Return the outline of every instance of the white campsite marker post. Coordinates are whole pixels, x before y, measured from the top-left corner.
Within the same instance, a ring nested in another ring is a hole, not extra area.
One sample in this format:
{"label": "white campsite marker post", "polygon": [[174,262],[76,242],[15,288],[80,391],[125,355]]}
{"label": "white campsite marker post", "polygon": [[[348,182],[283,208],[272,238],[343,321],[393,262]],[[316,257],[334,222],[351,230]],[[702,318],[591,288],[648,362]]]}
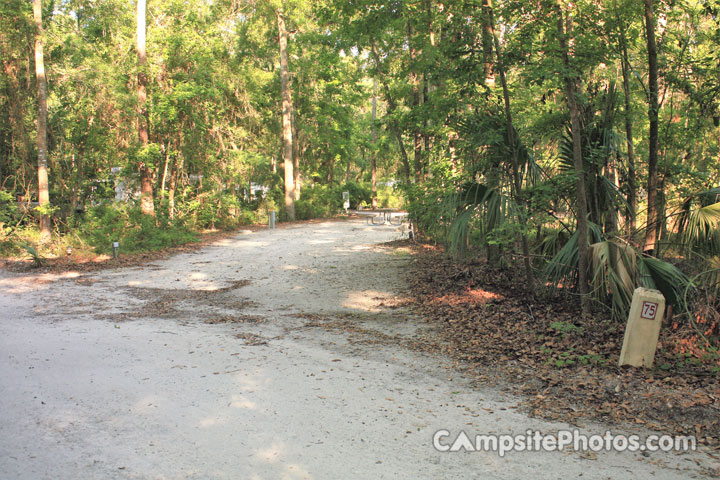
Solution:
{"label": "white campsite marker post", "polygon": [[343,207],[345,211],[346,215],[350,206],[350,193],[345,191],[346,192],[342,192],[343,203]]}
{"label": "white campsite marker post", "polygon": [[623,344],[619,360],[619,365],[630,365],[638,367],[652,367],[665,307],[665,298],[659,291],[640,287],[634,291],[631,307],[625,332]]}

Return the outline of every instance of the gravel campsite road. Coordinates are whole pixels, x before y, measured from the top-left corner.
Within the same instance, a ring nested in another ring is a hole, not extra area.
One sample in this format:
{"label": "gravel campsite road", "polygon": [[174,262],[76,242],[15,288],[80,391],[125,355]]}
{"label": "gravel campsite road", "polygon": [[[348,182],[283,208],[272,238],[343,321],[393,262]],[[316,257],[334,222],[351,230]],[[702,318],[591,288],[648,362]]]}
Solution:
{"label": "gravel campsite road", "polygon": [[[403,277],[411,256],[382,244],[401,237],[396,227],[373,227],[360,220],[290,224],[274,230],[246,231],[203,248],[145,265],[91,273],[44,274],[0,272],[0,479],[356,479],[693,478],[700,478],[717,465],[707,453],[510,452],[503,457],[494,452],[441,452],[433,448],[433,434],[440,429],[475,434],[524,434],[528,429],[550,434],[570,426],[531,418],[513,407],[519,400],[492,388],[477,388],[452,367],[449,359],[407,347],[408,342],[433,330],[401,306]],[[584,434],[603,434],[608,426],[586,424]]]}

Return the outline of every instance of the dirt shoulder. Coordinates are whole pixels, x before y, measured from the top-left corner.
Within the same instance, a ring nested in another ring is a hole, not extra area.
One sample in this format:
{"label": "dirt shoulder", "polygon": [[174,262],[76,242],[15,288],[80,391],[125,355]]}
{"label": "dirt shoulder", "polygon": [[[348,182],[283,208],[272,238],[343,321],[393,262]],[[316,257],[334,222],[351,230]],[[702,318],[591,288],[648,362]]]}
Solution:
{"label": "dirt shoulder", "polygon": [[438,328],[440,349],[455,358],[458,364],[480,382],[506,385],[507,390],[523,396],[522,406],[529,415],[577,424],[593,420],[615,425],[633,424],[669,434],[697,436],[699,442],[720,451],[720,378],[712,366],[678,362],[674,349],[679,340],[676,334],[666,329],[662,333],[654,369],[649,370],[617,366],[625,326],[600,315],[583,322],[573,299],[544,296],[532,299],[523,288],[523,272],[490,268],[481,260],[455,264],[437,248],[415,244],[406,244],[414,258],[407,277],[415,309]]}
{"label": "dirt shoulder", "polygon": [[[79,254],[75,253],[68,257],[44,258],[42,266],[34,265],[29,255],[22,257],[0,258],[0,269],[12,272],[21,272],[43,274],[55,274],[67,272],[78,272],[85,273],[117,268],[132,267],[139,267],[154,261],[167,259],[178,254],[196,252],[217,242],[229,239],[241,234],[263,231],[268,229],[267,225],[245,225],[231,230],[209,230],[196,232],[197,240],[183,244],[146,252],[121,253],[117,259],[105,254]],[[276,229],[285,229],[297,225],[312,224],[319,224],[329,219],[312,219],[300,221],[278,223]],[[347,220],[349,217],[336,217],[333,221]]]}

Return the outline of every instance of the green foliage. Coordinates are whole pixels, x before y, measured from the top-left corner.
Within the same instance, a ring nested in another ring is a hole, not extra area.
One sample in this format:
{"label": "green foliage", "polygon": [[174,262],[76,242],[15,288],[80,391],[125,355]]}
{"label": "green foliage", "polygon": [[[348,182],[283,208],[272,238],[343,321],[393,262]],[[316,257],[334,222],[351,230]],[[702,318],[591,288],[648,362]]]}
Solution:
{"label": "green foliage", "polygon": [[45,265],[45,258],[42,256],[40,254],[35,246],[28,243],[20,243],[20,248],[30,255],[32,259],[34,268],[41,267]]}
{"label": "green foliage", "polygon": [[150,143],[139,148],[131,155],[132,164],[136,164],[145,165],[149,170],[154,170],[157,166],[161,157],[161,146],[155,143]]}
{"label": "green foliage", "polygon": [[386,186],[377,187],[377,192],[378,206],[381,208],[387,208],[400,209],[405,208],[406,200],[402,194],[402,192],[399,188]]}
{"label": "green foliage", "polygon": [[320,184],[314,184],[303,189],[301,199],[295,202],[296,216],[297,220],[305,220],[313,218],[325,218],[333,216],[343,211],[343,200],[342,193],[348,191],[350,196],[350,208],[354,209],[361,205],[367,205],[371,200],[371,191],[368,185],[350,181],[340,185],[331,186]]}
{"label": "green foliage", "polygon": [[550,327],[551,329],[563,334],[572,333],[580,333],[583,331],[583,327],[578,326],[574,324],[568,322],[554,321],[556,322],[551,322]]}
{"label": "green foliage", "polygon": [[714,255],[720,254],[720,202],[714,202],[720,194],[720,188],[699,192],[687,199],[683,205],[680,217],[678,222],[681,240],[684,247],[689,253],[695,253]]}
{"label": "green foliage", "polygon": [[[293,98],[293,134],[303,187],[295,208],[299,219],[333,216],[342,210],[342,191],[350,192],[351,208],[370,205],[370,164],[376,163],[378,179],[399,181],[400,187],[378,187],[379,207],[407,207],[419,232],[459,255],[480,247],[514,257],[523,238],[529,240],[532,267],[545,266],[546,277],[554,287],[573,289],[577,284],[576,180],[563,79],[569,75],[578,83],[583,163],[591,229],[593,295],[617,316],[627,308],[629,289],[640,284],[662,288],[673,305],[693,287],[672,264],[638,255],[648,203],[641,193],[635,219],[629,202],[631,173],[637,180],[648,178],[647,57],[641,3],[612,1],[599,10],[593,2],[538,2],[529,16],[527,2],[500,2],[493,5],[501,52],[494,51],[478,2],[400,2],[327,0],[311,3],[293,0],[282,3],[291,37],[288,44]],[[78,230],[104,252],[114,236],[130,248],[147,249],[187,239],[190,231],[266,222],[269,210],[284,217],[277,31],[277,2],[210,2],[202,0],[161,0],[150,2],[147,44],[147,103],[137,105],[134,9],[128,1],[100,0],[91,2],[51,2],[46,5],[46,66],[49,76],[49,168],[52,206],[39,212],[51,215],[64,235]],[[720,232],[718,123],[720,90],[717,1],[707,2],[654,2],[663,24],[663,101],[659,113],[662,152],[659,164],[662,255],[696,275],[700,284],[719,285]],[[37,201],[37,177],[35,168],[36,96],[32,62],[27,53],[35,32],[29,2],[8,0],[0,4],[2,74],[0,90],[0,250],[18,253],[18,243],[33,238],[36,215],[19,215],[13,197]],[[152,171],[156,220],[141,219],[134,209],[141,165]],[[558,11],[574,24],[567,63],[559,50]],[[122,181],[131,199],[128,206],[106,205]],[[147,123],[151,142],[142,148],[137,141],[138,111]],[[251,183],[268,188],[262,198],[250,198]],[[504,103],[500,70],[508,80],[508,106]],[[635,147],[633,166],[629,161],[628,146]],[[628,67],[629,83],[623,83],[623,66]],[[645,189],[644,180],[634,187],[635,194]],[[629,146],[624,135],[635,132]]]}
{"label": "green foliage", "polygon": [[100,205],[87,210],[85,222],[81,228],[80,236],[99,253],[112,253],[112,242],[116,241],[120,243],[121,252],[139,252],[150,251],[194,241],[196,237],[194,233],[186,227],[172,224],[166,224],[161,227],[156,226],[154,217],[144,216],[138,208],[116,203]]}
{"label": "green foliage", "polygon": [[[577,284],[578,272],[578,233],[576,230],[569,238],[565,244],[547,264],[544,270],[544,275],[550,284],[557,288],[563,286],[566,288],[572,288]],[[602,241],[603,237],[600,227],[593,223],[589,223],[588,239],[590,244]]]}
{"label": "green foliage", "polygon": [[[591,294],[594,299],[601,304],[609,306],[612,316],[619,320],[627,318],[634,290],[640,286],[661,291],[665,297],[668,304],[673,306],[679,311],[683,311],[687,308],[686,293],[694,287],[691,280],[674,265],[659,259],[643,255],[629,245],[613,240],[605,240],[598,226],[590,222],[590,244],[591,269],[590,276],[592,288]],[[576,231],[570,238],[563,248],[548,262],[544,272],[548,282],[556,287],[573,287],[577,281],[578,255]]]}
{"label": "green foliage", "polygon": [[342,207],[342,192],[349,191],[350,199],[350,208],[355,209],[360,205],[364,204],[368,205],[371,201],[371,190],[369,185],[351,181],[349,181],[333,189],[333,195],[340,199],[340,207]]}
{"label": "green foliage", "polygon": [[59,206],[49,204],[45,205],[39,205],[34,208],[34,211],[39,215],[44,215],[51,216],[55,214],[59,209]]}
{"label": "green foliage", "polygon": [[546,361],[546,363],[560,369],[570,367],[578,364],[583,365],[591,365],[595,366],[607,364],[607,359],[604,355],[596,354],[583,354],[577,353],[575,348],[571,347],[566,350],[556,353],[553,349],[546,347],[542,347],[541,351],[550,357]]}
{"label": "green foliage", "polygon": [[650,256],[638,255],[637,259],[639,278],[639,286],[658,290],[665,296],[667,304],[673,306],[676,310],[681,312],[685,311],[689,308],[688,301],[688,293],[692,294],[695,286],[689,277],[672,264],[668,262]]}
{"label": "green foliage", "polygon": [[235,195],[225,192],[204,192],[197,195],[186,203],[180,206],[178,215],[187,227],[194,229],[216,228],[223,229],[232,228],[250,219],[254,220],[254,215],[250,215],[247,207]]}
{"label": "green foliage", "polygon": [[9,228],[10,224],[16,221],[18,212],[17,204],[14,197],[6,191],[0,190],[0,234],[3,234],[6,229]]}
{"label": "green foliage", "polygon": [[447,196],[446,187],[441,183],[430,182],[422,186],[410,185],[404,187],[405,194],[408,199],[407,208],[411,219],[415,226],[417,232],[433,240],[442,242],[446,241],[449,224],[452,220],[453,212],[448,209],[445,200]]}

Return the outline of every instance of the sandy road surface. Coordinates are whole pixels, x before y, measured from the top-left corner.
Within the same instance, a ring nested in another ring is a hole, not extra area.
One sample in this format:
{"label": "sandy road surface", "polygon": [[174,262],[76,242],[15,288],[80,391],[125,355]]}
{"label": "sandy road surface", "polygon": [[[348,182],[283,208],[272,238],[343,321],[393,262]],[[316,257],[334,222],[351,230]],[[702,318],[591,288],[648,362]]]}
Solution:
{"label": "sandy road surface", "polygon": [[[245,232],[204,249],[144,266],[91,274],[35,275],[0,272],[0,479],[343,479],[594,478],[691,478],[716,466],[705,453],[641,455],[637,453],[512,452],[503,458],[492,452],[440,453],[432,447],[433,433],[440,429],[471,434],[522,433],[529,429],[551,433],[568,426],[529,418],[511,407],[518,402],[491,389],[475,390],[445,360],[404,348],[401,342],[429,328],[401,309],[393,308],[409,257],[379,244],[400,237],[391,227],[368,227],[361,221],[296,224],[273,231]],[[585,425],[587,434],[605,433],[602,425]],[[339,321],[350,328],[332,328]]]}

